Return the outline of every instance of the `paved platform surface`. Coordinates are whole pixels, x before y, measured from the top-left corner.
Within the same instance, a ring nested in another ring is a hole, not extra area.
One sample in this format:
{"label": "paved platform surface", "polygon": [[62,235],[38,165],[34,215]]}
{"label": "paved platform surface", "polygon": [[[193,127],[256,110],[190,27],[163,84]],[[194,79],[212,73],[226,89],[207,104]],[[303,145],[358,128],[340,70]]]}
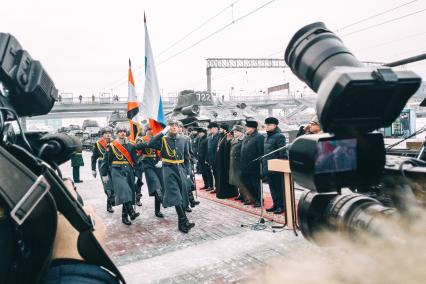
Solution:
{"label": "paved platform surface", "polygon": [[[260,218],[253,215],[228,206],[200,198],[201,204],[188,214],[189,219],[197,224],[188,234],[181,234],[177,228],[177,218],[174,208],[161,209],[166,218],[161,219],[154,216],[154,199],[149,197],[145,185],[143,191],[142,207],[138,207],[141,216],[135,220],[131,226],[127,226],[121,223],[121,207],[115,207],[115,213],[106,213],[106,200],[99,177],[95,179],[91,176],[90,163],[90,152],[83,152],[85,166],[81,168],[81,177],[84,182],[77,184],[78,190],[83,197],[86,204],[92,205],[107,227],[107,240],[106,244],[108,252],[120,269],[129,283],[239,283],[253,280],[256,273],[260,270],[267,268],[272,261],[284,258],[300,249],[308,249],[311,245],[300,236],[296,237],[292,231],[278,231],[274,233],[270,227],[261,231],[256,231],[240,225],[256,223]],[[70,163],[61,166],[64,176],[71,176],[72,170]]]}

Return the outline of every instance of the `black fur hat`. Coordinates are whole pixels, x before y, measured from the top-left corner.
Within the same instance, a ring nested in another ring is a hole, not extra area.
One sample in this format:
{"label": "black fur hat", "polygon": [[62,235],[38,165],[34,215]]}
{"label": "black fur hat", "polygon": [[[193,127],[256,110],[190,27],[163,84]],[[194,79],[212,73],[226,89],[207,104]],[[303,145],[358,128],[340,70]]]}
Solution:
{"label": "black fur hat", "polygon": [[278,119],[274,117],[269,117],[265,119],[265,124],[273,124],[278,125],[279,123]]}
{"label": "black fur hat", "polygon": [[218,124],[215,122],[211,122],[208,126],[209,129],[214,128],[214,127],[219,128]]}
{"label": "black fur hat", "polygon": [[229,132],[229,126],[226,124],[222,124],[221,123],[220,128],[226,130],[224,131]]}
{"label": "black fur hat", "polygon": [[247,120],[246,125],[246,127],[253,128],[257,129],[258,125],[257,121],[251,120]]}

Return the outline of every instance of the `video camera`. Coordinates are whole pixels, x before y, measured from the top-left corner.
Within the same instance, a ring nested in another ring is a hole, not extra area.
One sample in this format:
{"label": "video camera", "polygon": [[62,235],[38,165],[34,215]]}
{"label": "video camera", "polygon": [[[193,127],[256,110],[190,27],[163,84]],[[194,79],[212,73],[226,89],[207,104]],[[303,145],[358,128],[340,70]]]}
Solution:
{"label": "video camera", "polygon": [[[360,229],[373,231],[378,230],[377,217],[393,213],[394,209],[386,206],[376,198],[372,198],[370,193],[387,193],[393,199],[388,183],[383,190],[383,178],[391,176],[390,171],[394,171],[394,176],[400,175],[399,165],[406,163],[402,159],[392,164],[387,162],[383,136],[374,130],[389,126],[400,114],[410,97],[414,94],[421,84],[421,78],[411,71],[396,71],[386,66],[370,67],[365,66],[345,47],[340,39],[320,21],[306,26],[296,32],[285,50],[285,60],[295,75],[317,93],[316,111],[321,126],[325,133],[301,136],[294,141],[289,151],[290,168],[296,183],[311,190],[303,194],[298,204],[299,225],[303,234],[307,239],[314,240],[320,231],[327,230],[352,233]],[[348,187],[359,193],[341,195],[341,189]]]}
{"label": "video camera", "polygon": [[[93,235],[94,225],[92,218],[82,209],[82,200],[76,200],[65,186],[58,165],[67,161],[83,147],[77,138],[63,134],[50,134],[38,132],[24,133],[19,118],[24,117],[47,114],[52,108],[57,98],[58,92],[53,82],[39,61],[33,60],[27,51],[23,50],[16,38],[9,34],[0,33],[0,250],[2,254],[0,262],[0,283],[39,283],[49,267],[57,228],[57,215],[59,211],[79,233],[78,250],[81,256],[89,263],[105,267],[124,283],[123,277]],[[13,125],[16,121],[19,127],[19,133],[15,133]]]}

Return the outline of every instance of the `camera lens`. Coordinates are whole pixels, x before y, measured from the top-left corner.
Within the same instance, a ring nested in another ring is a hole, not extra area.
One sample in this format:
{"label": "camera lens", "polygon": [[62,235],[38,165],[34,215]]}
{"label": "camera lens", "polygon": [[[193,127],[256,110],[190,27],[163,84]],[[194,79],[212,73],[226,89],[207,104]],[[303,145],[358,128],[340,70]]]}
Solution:
{"label": "camera lens", "polygon": [[316,22],[300,29],[292,38],[285,51],[284,59],[293,72],[313,90],[317,91],[322,81],[326,76],[334,67],[338,66],[359,67],[363,66],[343,44],[341,40],[331,31],[327,29],[324,23],[320,22]]}
{"label": "camera lens", "polygon": [[379,235],[386,231],[382,229],[387,225],[384,221],[385,217],[395,212],[395,210],[385,206],[376,200],[361,194],[356,194],[340,195],[336,193],[315,193],[311,191],[307,191],[300,197],[298,208],[298,217],[300,230],[305,238],[318,244],[325,244],[328,240],[321,238],[321,232],[336,232],[354,237],[356,237],[358,232],[368,232]]}
{"label": "camera lens", "polygon": [[346,195],[340,195],[333,199],[329,205],[326,211],[327,224],[330,229],[347,234],[351,236],[358,232],[369,232],[377,234],[381,234],[382,222],[382,217],[394,212],[394,209],[385,206],[375,199],[359,194],[350,194]]}

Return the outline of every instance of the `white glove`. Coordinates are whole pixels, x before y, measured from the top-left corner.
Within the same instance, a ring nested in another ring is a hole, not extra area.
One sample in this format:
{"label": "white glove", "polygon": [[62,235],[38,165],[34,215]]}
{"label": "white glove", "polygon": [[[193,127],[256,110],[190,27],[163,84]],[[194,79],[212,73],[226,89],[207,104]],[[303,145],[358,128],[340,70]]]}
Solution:
{"label": "white glove", "polygon": [[156,169],[157,168],[162,168],[162,161],[161,160],[159,161],[155,164]]}
{"label": "white glove", "polygon": [[108,183],[109,181],[109,177],[107,176],[101,176],[101,178],[104,183]]}
{"label": "white glove", "polygon": [[97,174],[96,170],[92,170],[92,175],[95,179],[97,175]]}
{"label": "white glove", "polygon": [[166,135],[168,132],[170,128],[170,126],[167,126],[160,132],[164,135]]}

